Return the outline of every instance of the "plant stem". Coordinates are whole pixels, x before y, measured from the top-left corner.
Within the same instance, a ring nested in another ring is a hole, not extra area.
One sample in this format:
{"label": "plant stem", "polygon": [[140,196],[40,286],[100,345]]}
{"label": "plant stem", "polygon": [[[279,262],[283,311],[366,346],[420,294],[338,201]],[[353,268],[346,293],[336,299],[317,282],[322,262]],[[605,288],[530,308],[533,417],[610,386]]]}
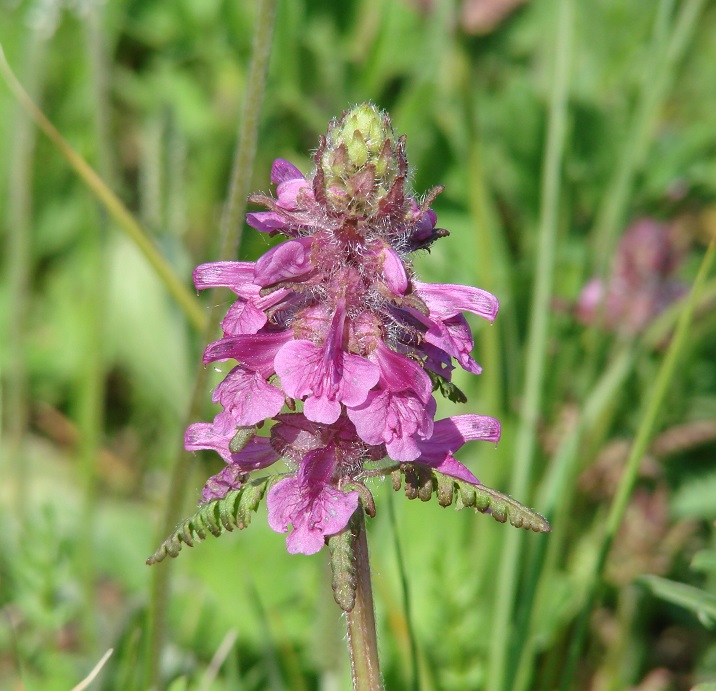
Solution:
{"label": "plant stem", "polygon": [[[547,352],[547,343],[557,228],[560,191],[560,176],[563,154],[568,103],[569,68],[571,57],[572,9],[570,0],[560,0],[555,17],[556,46],[554,58],[554,73],[550,103],[547,138],[544,162],[537,258],[534,280],[534,297],[532,301],[527,349],[526,377],[520,425],[516,445],[516,457],[511,484],[511,493],[522,498],[527,497],[536,444],[537,424],[541,408],[542,392]],[[491,643],[489,688],[498,691],[510,687],[509,678],[514,671],[510,666],[510,652],[515,642],[512,626],[514,605],[523,536],[521,532],[511,530],[506,537],[499,569],[501,577],[496,596],[495,626]]]}
{"label": "plant stem", "polygon": [[[14,116],[13,134],[8,181],[8,196],[5,207],[7,214],[7,238],[4,244],[5,268],[8,288],[7,365],[3,374],[6,388],[2,393],[3,415],[7,433],[7,451],[0,466],[4,476],[10,479],[13,515],[22,516],[27,506],[27,478],[30,473],[27,459],[20,457],[30,412],[27,387],[26,337],[32,267],[31,239],[33,195],[33,162],[36,139],[36,130],[19,109]],[[38,98],[45,78],[45,61],[47,42],[36,30],[28,34],[23,63],[28,90]]]}
{"label": "plant stem", "polygon": [[205,314],[196,301],[195,297],[161,253],[152,239],[140,225],[132,214],[84,158],[76,152],[34,102],[17,79],[7,61],[0,44],[0,74],[25,112],[45,134],[119,226],[137,246],[187,317],[192,326],[198,330],[202,329],[206,323]]}
{"label": "plant stem", "polygon": [[562,677],[561,690],[571,689],[577,661],[583,646],[588,620],[600,588],[602,571],[614,539],[621,524],[636,481],[640,464],[656,429],[657,421],[671,383],[677,374],[677,364],[685,345],[694,310],[716,253],[716,237],[711,242],[702,262],[677,326],[676,332],[659,370],[653,387],[646,399],[646,407],[608,515],[605,531],[600,545],[589,570],[585,600],[578,619],[575,632],[571,639],[568,658]]}
{"label": "plant stem", "polygon": [[[250,66],[238,139],[225,213],[222,219],[219,260],[233,259],[237,256],[242,236],[242,219],[257,147],[259,118],[261,112],[271,50],[277,0],[262,0],[259,5]],[[170,586],[170,572],[166,565],[156,566],[153,576],[150,622],[150,653],[148,657],[150,682],[153,688],[162,688],[159,670],[160,657],[166,633],[166,623]],[[183,512],[187,485],[195,458],[181,449],[173,469],[165,512],[160,528],[160,540],[171,532]],[[203,365],[198,368],[188,413],[187,424],[199,417],[204,402],[208,379],[208,370]],[[211,302],[214,306],[204,324],[203,343],[211,342],[223,308],[214,291]]]}
{"label": "plant stem", "polygon": [[417,643],[413,624],[412,607],[406,566],[398,533],[395,511],[395,500],[394,493],[389,493],[388,498],[388,506],[389,520],[392,531],[395,553],[398,569],[408,635],[410,651],[411,683],[406,687],[417,691],[422,688],[419,665]]}
{"label": "plant stem", "polygon": [[346,614],[347,624],[347,635],[351,665],[351,671],[354,691],[379,691],[383,688],[380,672],[377,644],[377,637],[370,574],[369,557],[363,509],[357,511],[354,525],[356,532],[354,544],[354,560],[356,571],[356,592],[355,605],[352,611]]}

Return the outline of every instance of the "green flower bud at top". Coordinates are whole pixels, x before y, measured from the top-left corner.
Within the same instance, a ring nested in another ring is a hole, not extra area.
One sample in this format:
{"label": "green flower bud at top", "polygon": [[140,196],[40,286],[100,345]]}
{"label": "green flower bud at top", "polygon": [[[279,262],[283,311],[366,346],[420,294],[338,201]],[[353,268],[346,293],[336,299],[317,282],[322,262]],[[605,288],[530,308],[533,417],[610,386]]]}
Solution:
{"label": "green flower bud at top", "polygon": [[344,113],[342,117],[329,125],[325,146],[319,158],[322,171],[327,203],[333,210],[355,216],[368,217],[375,213],[381,200],[385,197],[398,176],[399,169],[397,141],[388,116],[372,104],[363,103]]}

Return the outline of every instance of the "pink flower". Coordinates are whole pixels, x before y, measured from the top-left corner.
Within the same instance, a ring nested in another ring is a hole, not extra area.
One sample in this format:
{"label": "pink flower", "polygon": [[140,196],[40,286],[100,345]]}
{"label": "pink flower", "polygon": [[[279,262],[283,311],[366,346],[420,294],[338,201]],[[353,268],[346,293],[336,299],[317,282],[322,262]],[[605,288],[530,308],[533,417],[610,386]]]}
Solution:
{"label": "pink flower", "polygon": [[[204,501],[219,498],[245,481],[246,474],[284,459],[292,471],[273,486],[267,496],[270,526],[281,533],[293,528],[287,539],[288,552],[310,554],[320,550],[326,538],[344,529],[358,505],[366,463],[388,457],[400,463],[419,462],[467,482],[478,481],[452,454],[468,440],[498,441],[500,424],[491,418],[468,414],[435,422],[436,403],[433,389],[448,390],[454,360],[473,374],[482,371],[471,355],[474,342],[463,313],[470,312],[492,322],[498,311],[497,298],[478,288],[448,284],[428,284],[417,281],[408,255],[447,235],[430,206],[442,188],[431,189],[420,204],[407,188],[408,171],[404,138],[395,137],[387,115],[364,103],[332,122],[314,155],[315,169],[306,177],[288,161],[277,159],[270,170],[277,196],[252,195],[249,200],[267,210],[247,214],[248,225],[271,235],[282,234],[287,238],[254,262],[219,262],[199,265],[193,274],[197,289],[227,287],[237,296],[222,322],[223,336],[205,348],[203,363],[233,360],[237,363],[216,388],[212,401],[223,408],[212,423],[194,423],[185,434],[186,449],[214,449],[228,466],[208,481],[202,496]],[[266,421],[270,437],[256,436]]]}
{"label": "pink flower", "polygon": [[328,447],[307,452],[296,476],[283,479],[270,489],[267,500],[269,525],[275,531],[285,533],[291,524],[294,528],[286,541],[288,553],[313,554],[323,548],[324,538],[340,531],[345,527],[358,506],[358,491],[344,492],[331,486],[331,479],[337,464],[334,447]]}
{"label": "pink flower", "polygon": [[576,306],[576,319],[585,324],[597,323],[610,330],[635,335],[670,304],[685,294],[686,286],[674,279],[673,275],[683,258],[672,227],[645,217],[633,223],[627,230],[621,240],[614,258],[612,274],[606,285],[601,279],[593,278],[583,288]]}

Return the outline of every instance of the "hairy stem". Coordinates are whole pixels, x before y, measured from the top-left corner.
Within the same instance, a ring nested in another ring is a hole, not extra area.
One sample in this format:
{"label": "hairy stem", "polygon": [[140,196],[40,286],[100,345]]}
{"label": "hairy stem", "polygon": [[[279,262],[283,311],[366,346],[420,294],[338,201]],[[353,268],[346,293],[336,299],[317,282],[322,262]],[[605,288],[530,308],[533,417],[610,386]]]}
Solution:
{"label": "hairy stem", "polygon": [[356,512],[354,527],[356,532],[354,544],[354,555],[357,581],[355,605],[352,611],[347,614],[347,635],[351,665],[351,671],[354,691],[378,691],[383,688],[380,673],[375,619],[370,574],[369,558],[364,516],[362,508]]}

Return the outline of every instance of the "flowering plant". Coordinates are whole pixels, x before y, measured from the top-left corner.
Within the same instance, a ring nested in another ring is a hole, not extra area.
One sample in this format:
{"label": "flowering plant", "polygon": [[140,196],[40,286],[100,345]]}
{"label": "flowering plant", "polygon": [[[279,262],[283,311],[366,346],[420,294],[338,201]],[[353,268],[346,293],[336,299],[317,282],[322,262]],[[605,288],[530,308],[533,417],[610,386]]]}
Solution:
{"label": "flowering plant", "polygon": [[[395,136],[388,116],[370,104],[361,104],[331,122],[315,153],[313,173],[307,178],[287,160],[275,160],[270,179],[277,186],[276,197],[256,193],[248,199],[267,210],[247,214],[247,223],[261,232],[287,237],[255,262],[219,262],[202,264],[193,272],[196,288],[228,287],[238,296],[222,322],[223,336],[206,347],[203,362],[237,361],[213,393],[213,401],[223,407],[212,422],[194,422],[185,433],[187,450],[213,449],[227,466],[205,484],[199,513],[181,524],[148,561],[176,555],[184,543],[249,523],[251,514],[266,493],[269,526],[288,535],[286,542],[289,553],[314,554],[330,542],[336,601],[348,612],[355,606],[355,585],[350,542],[361,529],[362,511],[375,515],[374,501],[365,478],[391,473],[396,490],[405,481],[406,495],[427,500],[435,492],[441,505],[471,506],[513,525],[543,532],[550,529],[544,518],[484,485],[453,455],[469,440],[499,441],[501,424],[494,418],[471,413],[435,421],[435,390],[455,400],[466,400],[451,380],[454,362],[475,375],[482,371],[471,355],[474,343],[463,312],[471,312],[492,323],[498,312],[498,300],[486,291],[468,286],[423,283],[416,278],[408,256],[449,233],[436,226],[437,217],[430,205],[443,188],[434,188],[420,201],[409,193],[405,138]],[[282,458],[291,472],[251,480],[248,474],[275,464]],[[269,436],[258,434],[269,423]]]}

